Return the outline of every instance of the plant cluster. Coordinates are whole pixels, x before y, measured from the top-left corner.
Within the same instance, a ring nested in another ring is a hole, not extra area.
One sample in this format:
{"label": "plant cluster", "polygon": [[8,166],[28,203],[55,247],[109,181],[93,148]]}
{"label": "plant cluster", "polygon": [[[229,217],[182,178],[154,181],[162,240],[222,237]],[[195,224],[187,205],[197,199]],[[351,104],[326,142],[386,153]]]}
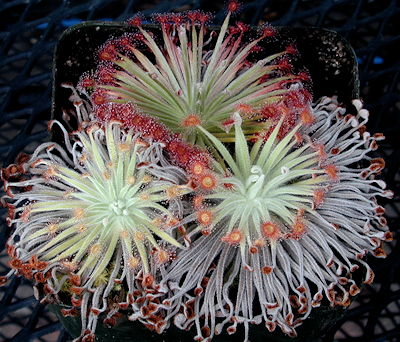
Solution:
{"label": "plant cluster", "polygon": [[334,98],[325,97],[313,103],[307,88],[308,74],[292,72],[288,56],[298,53],[292,44],[281,52],[260,59],[260,42],[277,34],[271,26],[262,26],[250,40],[250,28],[241,22],[229,27],[229,20],[240,4],[233,0],[228,3],[228,13],[219,31],[206,26],[211,16],[200,11],[154,16],[161,30],[158,35],[143,27],[140,15],[130,19],[130,33],[109,40],[98,51],[98,69],[82,76],[76,89],[70,85],[76,128],[54,120],[49,123],[63,138],[63,143],[48,142],[39,146],[31,156],[20,155],[15,163],[2,170],[5,192],[2,202],[8,209],[7,223],[15,227],[7,245],[11,269],[0,281],[3,285],[14,273],[33,280],[42,302],[61,302],[71,305],[62,314],[82,317],[82,331],[78,341],[94,341],[98,321],[113,327],[122,317],[139,322],[160,334],[172,324],[181,329],[196,331],[195,341],[208,341],[225,330],[230,334],[235,333],[238,325],[243,324],[247,341],[251,325],[265,324],[267,334],[279,327],[286,335],[295,336],[297,327],[308,317],[313,308],[325,304],[346,307],[360,290],[358,278],[362,274],[365,283],[373,282],[374,274],[364,259],[368,253],[384,258],[383,242],[393,239],[376,197],[390,198],[393,194],[377,176],[384,167],[384,160],[370,156],[384,137],[380,134],[370,135],[366,130],[368,115],[360,100],[353,100],[354,115],[347,113]]}

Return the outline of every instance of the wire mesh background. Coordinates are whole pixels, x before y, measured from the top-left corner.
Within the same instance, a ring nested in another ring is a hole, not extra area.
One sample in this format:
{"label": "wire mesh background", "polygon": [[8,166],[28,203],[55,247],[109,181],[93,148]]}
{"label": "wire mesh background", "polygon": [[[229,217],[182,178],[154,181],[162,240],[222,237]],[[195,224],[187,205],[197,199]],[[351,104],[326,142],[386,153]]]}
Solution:
{"label": "wire mesh background", "polygon": [[[383,173],[389,187],[397,194],[392,202],[386,203],[387,217],[395,236],[395,241],[387,247],[391,254],[384,260],[378,260],[374,266],[376,280],[374,284],[365,288],[347,312],[346,316],[328,333],[324,341],[400,341],[400,250],[397,221],[400,211],[400,147],[400,79],[400,65],[397,50],[400,40],[399,20],[400,16],[400,4],[395,0],[260,0],[256,1],[245,1],[238,19],[253,25],[264,22],[269,22],[275,25],[302,26],[316,26],[335,30],[348,39],[356,51],[359,63],[361,86],[361,96],[367,101],[371,116],[369,128],[371,132],[383,132],[387,138],[378,152],[386,159],[387,167]],[[66,27],[85,20],[124,20],[139,11],[147,15],[155,12],[178,11],[201,8],[216,13],[215,24],[219,23],[224,15],[224,3],[213,0],[180,0],[170,1],[148,0],[85,0],[1,0],[0,5],[0,98],[0,158],[3,166],[12,162],[20,151],[31,153],[37,145],[47,139],[46,122],[50,118],[51,98],[51,74],[53,50],[60,35]],[[66,341],[70,338],[62,329],[55,316],[35,300],[29,282],[15,277],[6,287],[0,288],[0,341]],[[10,232],[3,219],[0,228],[0,274],[6,273],[8,260],[3,247]],[[2,208],[1,217],[6,214]]]}

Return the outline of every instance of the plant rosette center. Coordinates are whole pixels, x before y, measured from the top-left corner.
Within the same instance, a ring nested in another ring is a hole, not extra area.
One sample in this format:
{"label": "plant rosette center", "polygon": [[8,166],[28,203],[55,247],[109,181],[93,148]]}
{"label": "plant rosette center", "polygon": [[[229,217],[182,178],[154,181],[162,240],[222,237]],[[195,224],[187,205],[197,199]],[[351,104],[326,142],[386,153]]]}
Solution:
{"label": "plant rosette center", "polygon": [[221,155],[228,157],[227,162],[232,171],[232,175],[222,177],[217,181],[222,185],[210,194],[204,196],[204,200],[211,200],[219,202],[216,206],[209,209],[212,213],[214,226],[227,217],[226,228],[227,234],[223,237],[223,241],[244,246],[252,246],[252,250],[266,243],[272,243],[281,238],[300,238],[306,229],[305,216],[306,211],[315,209],[321,202],[330,184],[337,180],[337,171],[335,166],[327,164],[320,145],[309,142],[300,146],[298,141],[300,125],[296,127],[282,140],[277,139],[283,120],[281,120],[275,127],[267,141],[259,140],[248,153],[248,144],[240,127],[236,124],[235,165],[232,157],[228,158],[229,152],[212,137]]}

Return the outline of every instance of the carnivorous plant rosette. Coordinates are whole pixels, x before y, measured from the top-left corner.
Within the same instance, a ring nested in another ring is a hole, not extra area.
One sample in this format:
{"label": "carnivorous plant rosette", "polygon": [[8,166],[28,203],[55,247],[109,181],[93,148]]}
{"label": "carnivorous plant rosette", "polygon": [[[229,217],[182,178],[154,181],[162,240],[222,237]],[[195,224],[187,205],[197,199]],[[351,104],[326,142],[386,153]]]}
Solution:
{"label": "carnivorous plant rosette", "polygon": [[[222,141],[232,142],[234,138],[229,131],[232,124],[232,114],[236,109],[243,115],[243,131],[249,137],[264,127],[263,116],[269,104],[285,100],[293,105],[293,97],[301,98],[303,102],[309,100],[309,94],[302,88],[294,90],[289,87],[309,78],[306,73],[293,74],[289,58],[298,51],[291,44],[284,50],[261,59],[257,57],[262,48],[258,45],[262,41],[275,35],[275,30],[269,26],[260,27],[258,32],[251,31],[249,26],[239,22],[233,26],[229,26],[231,14],[237,10],[239,4],[233,1],[228,5],[228,13],[218,33],[206,25],[212,16],[200,11],[194,11],[181,14],[175,13],[154,15],[154,19],[161,27],[161,37],[155,37],[153,33],[141,25],[142,20],[139,15],[127,22],[137,29],[135,33],[128,33],[120,37],[110,39],[100,49],[98,55],[100,62],[96,72],[82,77],[80,87],[89,89],[94,103],[100,105],[106,102],[133,102],[141,110],[147,114],[157,118],[175,132],[180,132],[184,140],[203,146],[210,146],[210,141],[199,128],[200,126],[212,133]],[[289,110],[295,112],[297,107],[290,105]]]}
{"label": "carnivorous plant rosette", "polygon": [[[243,132],[240,116],[236,116],[234,155],[217,139],[205,130],[203,131],[226,162],[227,169],[215,162],[215,183],[213,189],[194,200],[199,223],[192,232],[202,232],[204,236],[196,239],[191,248],[181,252],[179,256],[171,265],[163,282],[173,290],[173,295],[163,303],[172,307],[170,316],[178,327],[185,329],[194,324],[197,330],[196,340],[210,339],[228,325],[227,332],[233,334],[238,324],[243,323],[247,342],[250,324],[265,324],[269,332],[279,326],[285,334],[296,336],[295,330],[310,313],[312,308],[320,306],[325,297],[334,306],[348,306],[360,289],[352,277],[357,269],[365,275],[364,283],[371,283],[375,275],[363,258],[368,252],[378,257],[386,256],[381,243],[393,238],[382,215],[385,210],[376,203],[376,196],[391,197],[393,193],[385,190],[385,183],[373,176],[384,168],[383,160],[370,158],[369,153],[377,148],[377,142],[383,138],[380,134],[372,136],[364,130],[369,112],[362,108],[359,99],[353,102],[358,112],[355,116],[348,114],[333,98],[322,98],[312,109],[311,120],[301,121],[282,139],[277,138],[285,117],[283,112],[277,124],[250,148]],[[370,165],[362,166],[368,160]]]}
{"label": "carnivorous plant rosette", "polygon": [[[171,164],[164,150],[165,145],[130,129],[124,129],[118,121],[107,122],[103,127],[97,121],[90,121],[91,114],[76,93],[73,97],[79,129],[69,134],[59,121],[51,121],[48,126],[59,126],[64,136],[64,146],[51,142],[40,145],[30,157],[24,156],[18,165],[12,165],[1,171],[7,195],[2,198],[9,210],[8,223],[13,224],[15,228],[8,242],[11,270],[7,276],[0,279],[3,284],[11,274],[18,274],[34,281],[45,295],[43,301],[58,300],[60,296],[72,304],[72,309],[63,311],[63,315],[82,315],[82,334],[87,342],[92,338],[100,314],[104,315],[104,323],[114,325],[121,309],[127,310],[132,319],[141,319],[148,308],[149,314],[156,310],[151,302],[157,298],[156,282],[168,262],[173,259],[184,241],[176,231],[176,221],[192,213],[181,197],[193,190],[188,185],[188,176],[184,169]],[[154,314],[153,325],[158,322]]]}

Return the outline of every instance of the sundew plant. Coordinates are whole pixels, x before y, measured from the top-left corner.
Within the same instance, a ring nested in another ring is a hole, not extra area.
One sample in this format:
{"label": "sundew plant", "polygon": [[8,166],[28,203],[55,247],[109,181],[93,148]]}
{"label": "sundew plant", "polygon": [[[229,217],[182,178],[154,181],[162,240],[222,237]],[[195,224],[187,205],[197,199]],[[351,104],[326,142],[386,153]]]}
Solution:
{"label": "sundew plant", "polygon": [[[12,165],[2,171],[6,195],[2,198],[9,210],[8,223],[16,226],[8,242],[8,252],[11,257],[10,265],[12,269],[7,276],[0,279],[3,283],[11,274],[18,274],[34,280],[45,295],[43,302],[58,300],[61,293],[69,293],[72,309],[62,311],[66,315],[76,315],[79,307],[82,319],[83,335],[92,336],[91,332],[95,332],[98,317],[102,312],[107,316],[102,320],[111,326],[118,315],[118,310],[130,308],[131,314],[151,306],[152,299],[145,294],[150,293],[156,298],[155,281],[160,271],[176,254],[176,250],[184,247],[183,231],[177,232],[176,222],[188,215],[188,208],[181,198],[192,191],[187,173],[169,161],[164,150],[165,145],[130,129],[125,131],[117,121],[109,122],[103,126],[89,118],[93,115],[76,93],[71,97],[75,105],[79,129],[69,134],[61,123],[54,120],[48,126],[58,126],[64,136],[64,146],[51,142],[40,145],[30,157],[24,156],[18,164]],[[113,305],[109,301],[108,296],[119,298]]]}
{"label": "sundew plant", "polygon": [[248,342],[254,325],[260,325],[267,340],[276,329],[294,338],[298,328],[317,306],[347,308],[364,283],[370,284],[375,276],[365,256],[386,257],[384,242],[393,240],[378,197],[391,198],[393,194],[379,176],[386,163],[373,155],[383,134],[371,134],[366,130],[369,114],[357,98],[346,111],[334,96],[313,101],[307,72],[294,73],[289,58],[298,53],[293,44],[270,55],[259,46],[263,40],[278,39],[275,30],[267,24],[255,30],[242,23],[229,24],[240,3],[231,0],[223,25],[217,30],[207,25],[212,16],[200,11],[154,15],[159,30],[145,28],[140,15],[129,20],[126,34],[111,38],[98,49],[96,70],[86,72],[71,89],[74,108],[49,123],[49,128],[56,128],[61,141],[41,144],[31,156],[21,154],[14,163],[1,171],[5,194],[0,202],[8,209],[7,223],[13,228],[7,244],[11,270],[0,278],[0,285],[5,284],[15,274],[32,280],[37,295],[43,303],[65,304],[63,316],[80,316],[82,331],[75,341],[95,341],[97,327],[101,324],[111,327],[128,320],[139,322],[152,331],[163,333],[173,326],[186,331],[197,341],[211,341],[222,333],[233,334],[242,326],[240,338]]}
{"label": "sundew plant", "polygon": [[[81,86],[90,88],[93,103],[98,104],[111,101],[118,102],[133,102],[145,113],[157,118],[175,132],[179,132],[185,140],[203,146],[211,145],[209,140],[200,127],[213,134],[221,141],[231,142],[235,139],[229,131],[232,125],[232,113],[236,110],[243,115],[243,129],[248,139],[265,125],[263,118],[268,110],[270,104],[280,101],[289,100],[295,96],[308,98],[299,91],[290,90],[290,85],[296,84],[309,77],[304,73],[292,74],[289,59],[297,50],[291,45],[283,51],[257,59],[263,49],[258,45],[261,41],[271,39],[275,34],[275,30],[268,25],[259,28],[258,32],[251,31],[249,26],[239,22],[234,26],[229,26],[231,15],[237,8],[238,4],[231,2],[230,9],[219,31],[211,30],[206,25],[211,16],[200,11],[195,11],[182,14],[158,14],[153,17],[162,29],[158,40],[153,33],[142,26],[140,15],[128,21],[131,26],[136,28],[136,32],[111,39],[102,46],[98,53],[101,62],[92,77],[85,75],[81,81]],[[297,108],[291,107],[292,112]]]}
{"label": "sundew plant", "polygon": [[[185,250],[172,264],[163,282],[173,288],[173,295],[164,302],[170,306],[178,326],[185,329],[194,323],[198,331],[197,339],[202,340],[221,333],[224,326],[229,334],[236,332],[237,324],[244,323],[247,341],[250,324],[264,324],[271,333],[278,325],[287,335],[296,336],[295,328],[326,299],[334,306],[347,307],[351,302],[351,297],[359,293],[359,287],[353,279],[353,273],[361,268],[364,275],[364,283],[371,283],[375,275],[363,258],[368,252],[383,258],[382,241],[392,240],[392,236],[383,217],[384,209],[376,203],[376,196],[391,197],[393,192],[385,190],[385,183],[371,176],[382,171],[384,160],[369,158],[368,153],[376,148],[381,135],[372,136],[363,129],[369,114],[358,99],[354,103],[358,110],[355,116],[348,114],[331,98],[323,98],[313,106],[313,123],[300,121],[286,136],[279,140],[277,135],[285,117],[281,118],[270,135],[264,140],[259,140],[249,149],[239,119],[235,125],[235,145],[233,154],[211,134],[205,132],[228,164],[230,173],[226,172],[219,163],[215,163],[215,188],[197,201],[198,225],[191,231],[202,233],[190,249]],[[362,169],[353,166],[364,160],[371,164]]]}

